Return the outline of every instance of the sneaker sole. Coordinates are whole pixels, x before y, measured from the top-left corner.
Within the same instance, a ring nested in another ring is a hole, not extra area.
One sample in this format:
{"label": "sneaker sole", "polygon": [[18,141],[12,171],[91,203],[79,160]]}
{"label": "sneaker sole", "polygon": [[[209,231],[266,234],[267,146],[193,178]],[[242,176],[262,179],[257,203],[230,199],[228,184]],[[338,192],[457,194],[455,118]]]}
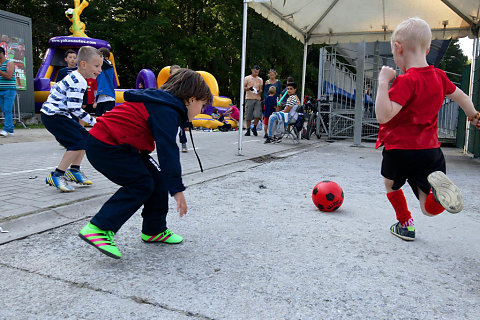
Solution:
{"label": "sneaker sole", "polygon": [[183,238],[182,241],[176,243],[172,243],[159,241],[147,241],[142,239],[142,240],[144,243],[155,244],[160,244],[175,245],[179,244],[183,242]]}
{"label": "sneaker sole", "polygon": [[437,171],[430,174],[427,179],[430,184],[435,191],[436,199],[448,212],[452,213],[456,213],[460,212],[463,208],[463,197],[461,191],[442,171]]}
{"label": "sneaker sole", "polygon": [[66,189],[58,187],[51,183],[47,180],[46,179],[46,184],[48,185],[56,188],[62,192],[73,192],[76,190],[74,189]]}
{"label": "sneaker sole", "polygon": [[121,257],[115,255],[107,251],[103,250],[98,247],[93,243],[91,242],[84,236],[80,233],[79,232],[79,237],[86,242],[97,249],[98,250],[104,254],[115,259],[120,259]]}

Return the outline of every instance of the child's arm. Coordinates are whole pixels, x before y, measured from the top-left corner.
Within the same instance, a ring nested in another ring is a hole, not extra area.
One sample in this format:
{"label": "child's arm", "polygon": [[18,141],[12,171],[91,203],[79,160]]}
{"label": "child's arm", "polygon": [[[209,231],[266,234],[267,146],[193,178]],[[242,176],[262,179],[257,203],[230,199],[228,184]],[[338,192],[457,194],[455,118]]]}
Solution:
{"label": "child's arm", "polygon": [[83,96],[80,100],[78,93],[67,89],[66,95],[67,101],[67,107],[70,113],[78,118],[83,121],[93,126],[96,122],[95,118],[94,118],[89,114],[82,109]]}
{"label": "child's arm", "polygon": [[6,72],[2,71],[0,71],[0,76],[1,76],[7,79],[11,79],[14,75],[15,66],[13,62],[11,61],[10,60],[7,64],[6,68]]}
{"label": "child's arm", "polygon": [[387,66],[383,66],[380,72],[378,79],[378,87],[376,99],[375,104],[375,109],[377,121],[381,124],[387,123],[389,121],[401,110],[402,106],[399,104],[390,100],[389,95],[389,83],[394,79],[396,74],[395,70]]}
{"label": "child's arm", "polygon": [[455,91],[451,94],[446,96],[456,102],[462,109],[465,113],[467,116],[469,121],[478,128],[480,129],[480,113],[476,110],[475,109],[472,101],[462,90],[457,87]]}

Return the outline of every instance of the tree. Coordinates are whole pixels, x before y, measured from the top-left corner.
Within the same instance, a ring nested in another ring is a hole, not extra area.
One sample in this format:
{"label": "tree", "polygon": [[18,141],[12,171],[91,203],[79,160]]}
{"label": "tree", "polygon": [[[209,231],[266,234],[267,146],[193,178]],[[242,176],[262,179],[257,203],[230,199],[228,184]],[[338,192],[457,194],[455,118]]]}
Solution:
{"label": "tree", "polygon": [[[448,77],[449,76],[450,80],[457,83],[461,82],[461,76],[465,68],[468,64],[468,57],[464,55],[460,47],[458,40],[452,40],[443,57],[439,65],[439,68],[447,72]],[[457,74],[457,75],[450,74],[452,73]]]}

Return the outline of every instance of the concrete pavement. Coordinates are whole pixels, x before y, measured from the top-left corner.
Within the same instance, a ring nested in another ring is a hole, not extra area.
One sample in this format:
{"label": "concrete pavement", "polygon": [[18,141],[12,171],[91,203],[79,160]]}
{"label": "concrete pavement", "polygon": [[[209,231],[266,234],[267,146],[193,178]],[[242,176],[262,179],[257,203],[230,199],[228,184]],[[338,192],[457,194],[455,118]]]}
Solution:
{"label": "concrete pavement", "polygon": [[[82,169],[94,182],[93,186],[76,186],[76,191],[72,193],[62,193],[45,184],[45,178],[49,172],[53,170],[60,160],[65,150],[54,140],[53,136],[44,129],[17,129],[15,137],[1,138],[0,143],[1,164],[0,169],[0,200],[2,204],[0,216],[0,227],[11,232],[0,234],[0,244],[51,228],[75,221],[91,215],[119,188],[94,170],[85,158]],[[205,172],[201,172],[190,141],[188,143],[189,153],[181,153],[182,168],[186,186],[202,182],[240,170],[255,166],[262,161],[260,157],[290,150],[294,152],[304,149],[312,144],[325,143],[317,140],[305,141],[298,145],[288,138],[281,144],[265,145],[260,137],[243,137],[243,155],[239,156],[237,150],[238,132],[214,132],[194,131],[194,142]],[[152,156],[157,157],[155,151]]]}
{"label": "concrete pavement", "polygon": [[[138,213],[124,225],[114,238],[124,257],[120,260],[111,259],[80,240],[76,234],[89,218],[82,218],[59,227],[0,245],[0,319],[301,319],[477,319],[480,311],[480,282],[478,276],[480,242],[478,210],[480,206],[478,178],[480,162],[463,155],[458,149],[445,149],[449,177],[463,190],[466,208],[459,214],[444,213],[434,218],[423,216],[412,191],[403,188],[416,223],[417,239],[413,242],[405,242],[390,234],[389,227],[395,220],[395,215],[386,198],[380,173],[381,152],[368,143],[362,148],[353,148],[350,141],[339,141],[329,144],[323,140],[303,141],[297,150],[295,145],[263,145],[259,138],[246,138],[244,161],[237,162],[236,150],[221,148],[221,143],[235,147],[236,135],[228,137],[220,133],[200,133],[195,141],[205,167],[210,167],[212,176],[201,178],[192,152],[182,156],[188,187],[186,195],[190,210],[186,217],[179,218],[171,201],[168,223],[171,228],[186,238],[183,244],[175,246],[144,244],[139,237],[141,218]],[[311,202],[312,187],[321,180],[335,180],[345,191],[345,203],[334,213],[320,213]],[[95,211],[105,195],[65,205],[65,197],[56,210],[59,215],[72,215],[84,209],[88,215]],[[22,173],[23,181],[33,182],[32,193],[55,194],[54,190],[37,182],[48,171],[39,167],[38,179],[28,179],[30,173]],[[103,182],[87,164],[86,171],[95,179],[96,185],[77,193],[93,193],[98,186],[110,192],[116,188]],[[59,146],[50,140],[36,155],[55,153]],[[57,158],[45,155],[54,167]]]}

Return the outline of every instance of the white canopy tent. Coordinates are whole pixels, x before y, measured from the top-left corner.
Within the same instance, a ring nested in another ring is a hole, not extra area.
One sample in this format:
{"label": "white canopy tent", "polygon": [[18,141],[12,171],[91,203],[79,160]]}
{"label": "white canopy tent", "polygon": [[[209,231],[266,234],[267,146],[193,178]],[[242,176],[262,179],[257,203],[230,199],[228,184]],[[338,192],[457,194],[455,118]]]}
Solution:
{"label": "white canopy tent", "polygon": [[[303,68],[302,77],[302,102],[304,98],[306,62],[308,45],[325,43],[330,44],[355,42],[356,43],[380,41],[389,41],[392,32],[399,23],[409,17],[421,17],[431,26],[434,39],[443,39],[458,38],[468,36],[475,39],[473,54],[475,59],[478,54],[478,32],[480,25],[480,0],[364,0],[360,1],[356,0],[243,0],[244,6],[241,89],[240,102],[240,110],[243,115],[243,81],[245,74],[246,33],[247,13],[248,5],[264,17],[277,25],[298,40],[304,44]],[[241,119],[239,134],[238,152],[241,154],[242,121]],[[474,63],[472,63],[471,82],[472,85]],[[466,135],[468,140],[468,125]]]}

